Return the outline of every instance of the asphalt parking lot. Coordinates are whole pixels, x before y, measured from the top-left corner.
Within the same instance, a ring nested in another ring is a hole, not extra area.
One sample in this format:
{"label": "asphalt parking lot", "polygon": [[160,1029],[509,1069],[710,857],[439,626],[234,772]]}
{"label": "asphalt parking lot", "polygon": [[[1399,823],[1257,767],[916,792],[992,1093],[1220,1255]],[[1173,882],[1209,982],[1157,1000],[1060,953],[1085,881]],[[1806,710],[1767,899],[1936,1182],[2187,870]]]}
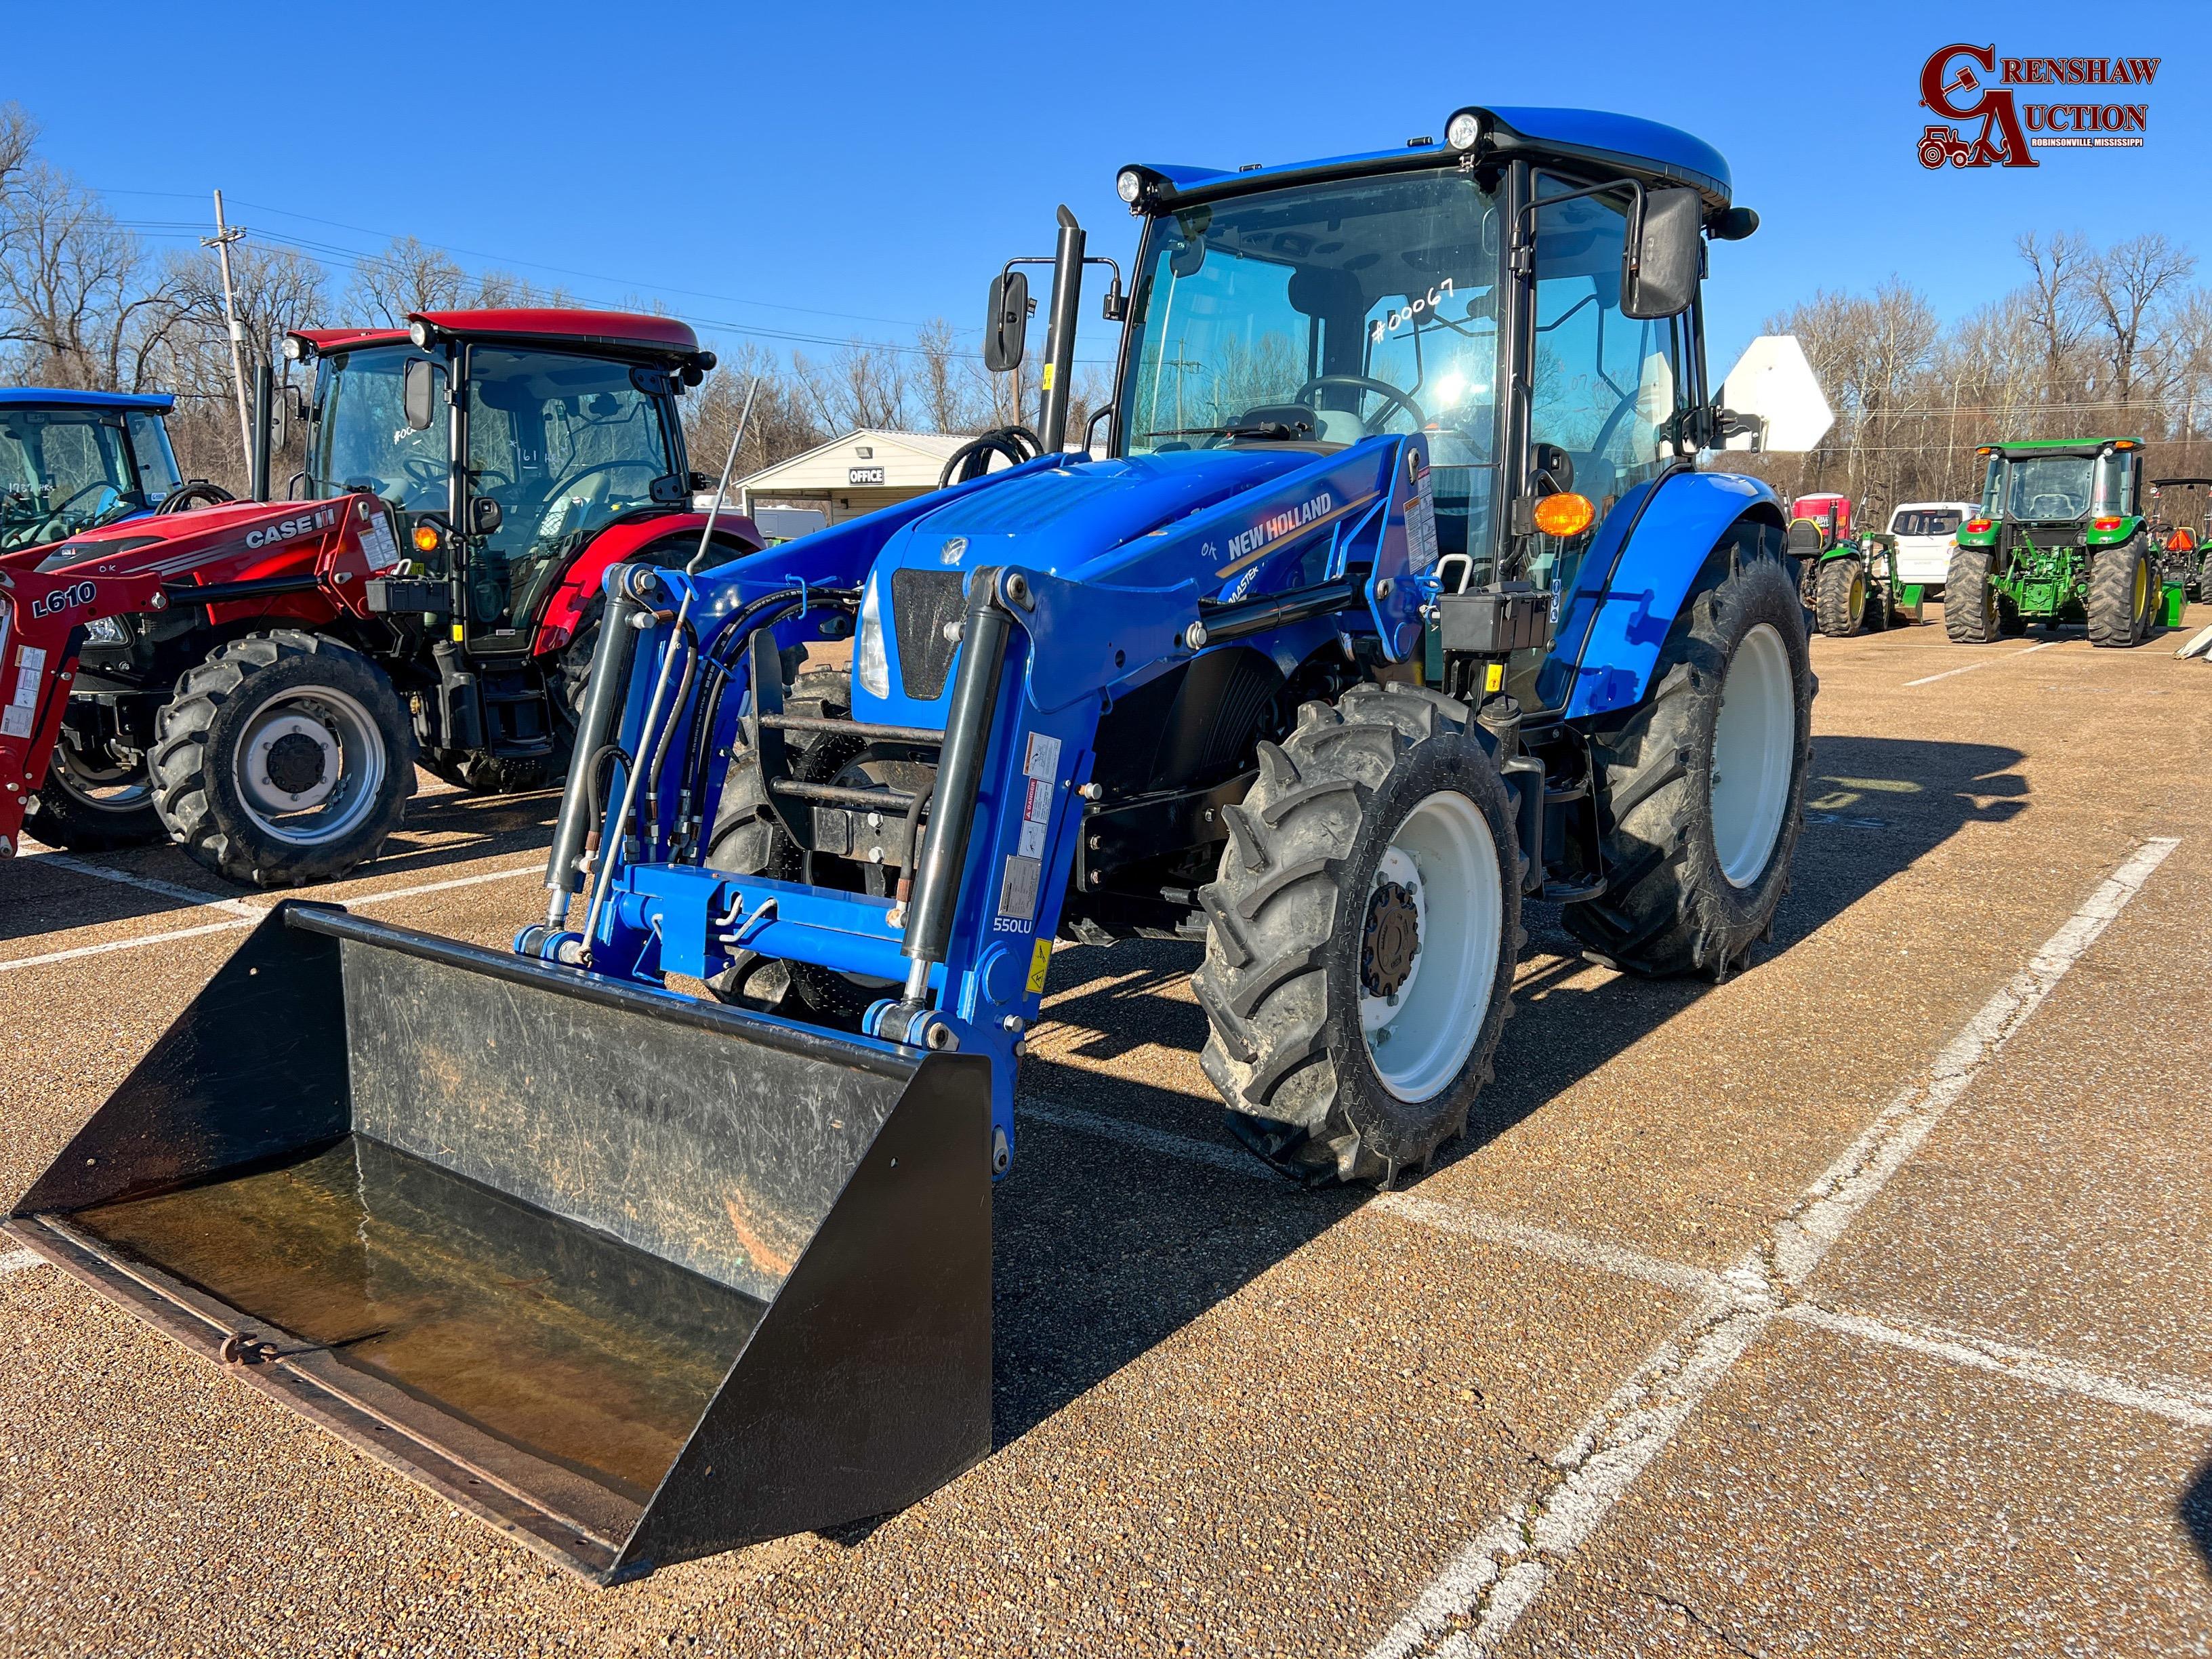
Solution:
{"label": "asphalt parking lot", "polygon": [[[2131,652],[2092,651],[2081,635],[1953,647],[1937,625],[1814,646],[1817,748],[1795,885],[1754,967],[1723,984],[1637,982],[1589,963],[1540,906],[1498,1073],[1466,1139],[1425,1178],[1388,1194],[1291,1190],[1233,1148],[1201,1072],[1188,947],[1061,948],[1024,1081],[1021,1152],[996,1199],[995,1452],[913,1510],[832,1535],[808,1534],[592,1589],[146,1331],[28,1253],[0,1252],[0,1645],[21,1653],[528,1653],[1800,1654],[2212,1653],[2212,668],[2172,658],[2182,632]],[[220,885],[170,848],[0,863],[0,1000],[10,1028],[0,1108],[0,1187],[20,1192],[274,901]],[[389,921],[498,946],[533,912],[555,801],[424,794],[402,840],[363,876],[319,891]]]}

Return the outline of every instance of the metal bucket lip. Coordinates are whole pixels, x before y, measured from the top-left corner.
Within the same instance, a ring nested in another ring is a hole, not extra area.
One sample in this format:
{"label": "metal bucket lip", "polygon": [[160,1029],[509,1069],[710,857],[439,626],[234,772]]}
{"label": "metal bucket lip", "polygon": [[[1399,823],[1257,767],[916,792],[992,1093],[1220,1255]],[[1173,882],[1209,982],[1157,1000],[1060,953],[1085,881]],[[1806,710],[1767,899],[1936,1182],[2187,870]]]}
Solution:
{"label": "metal bucket lip", "polygon": [[927,1054],[921,1048],[864,1036],[821,1030],[741,1009],[698,1000],[678,993],[610,978],[581,968],[546,963],[356,916],[340,906],[311,901],[285,900],[274,908],[287,927],[376,949],[387,950],[514,983],[541,988],[568,997],[775,1048],[798,1058],[863,1070],[900,1083],[909,1081]]}

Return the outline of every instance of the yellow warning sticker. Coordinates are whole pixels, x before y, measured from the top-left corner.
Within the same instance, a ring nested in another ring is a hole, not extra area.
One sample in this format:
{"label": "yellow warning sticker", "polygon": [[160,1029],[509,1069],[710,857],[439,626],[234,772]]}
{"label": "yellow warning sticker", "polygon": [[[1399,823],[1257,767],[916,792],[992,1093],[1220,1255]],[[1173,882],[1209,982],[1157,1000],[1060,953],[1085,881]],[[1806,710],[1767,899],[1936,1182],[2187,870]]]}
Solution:
{"label": "yellow warning sticker", "polygon": [[1485,689],[1486,692],[1495,692],[1502,690],[1505,671],[1504,664],[1492,663],[1486,667]]}
{"label": "yellow warning sticker", "polygon": [[1043,389],[1048,391],[1054,388],[1054,371],[1056,365],[1048,362],[1042,368],[1042,385]]}
{"label": "yellow warning sticker", "polygon": [[1041,994],[1044,988],[1053,944],[1049,939],[1041,938],[1035,942],[1031,967],[1026,986],[1029,994]]}

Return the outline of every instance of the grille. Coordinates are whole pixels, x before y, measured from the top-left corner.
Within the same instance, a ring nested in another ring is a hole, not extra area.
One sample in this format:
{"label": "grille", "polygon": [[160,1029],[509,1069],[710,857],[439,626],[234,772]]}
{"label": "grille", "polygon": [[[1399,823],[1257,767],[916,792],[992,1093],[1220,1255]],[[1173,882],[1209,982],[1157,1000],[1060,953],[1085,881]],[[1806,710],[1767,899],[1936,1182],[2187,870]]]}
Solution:
{"label": "grille", "polygon": [[934,701],[943,691],[957,648],[955,641],[947,636],[947,624],[960,621],[964,612],[963,576],[959,571],[894,570],[891,579],[893,623],[896,638],[902,690],[908,697],[922,702]]}

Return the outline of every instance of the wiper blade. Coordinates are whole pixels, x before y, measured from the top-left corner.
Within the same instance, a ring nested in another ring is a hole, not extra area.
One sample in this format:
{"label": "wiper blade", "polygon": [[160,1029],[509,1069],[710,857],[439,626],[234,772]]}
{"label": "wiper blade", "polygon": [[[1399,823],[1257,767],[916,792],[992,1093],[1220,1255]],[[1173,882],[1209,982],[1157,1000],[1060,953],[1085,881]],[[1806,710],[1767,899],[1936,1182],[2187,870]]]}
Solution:
{"label": "wiper blade", "polygon": [[1315,429],[1310,422],[1301,421],[1297,422],[1264,422],[1252,423],[1154,430],[1143,434],[1146,438],[1193,435],[1222,435],[1259,438],[1274,441],[1287,441],[1310,434]]}

